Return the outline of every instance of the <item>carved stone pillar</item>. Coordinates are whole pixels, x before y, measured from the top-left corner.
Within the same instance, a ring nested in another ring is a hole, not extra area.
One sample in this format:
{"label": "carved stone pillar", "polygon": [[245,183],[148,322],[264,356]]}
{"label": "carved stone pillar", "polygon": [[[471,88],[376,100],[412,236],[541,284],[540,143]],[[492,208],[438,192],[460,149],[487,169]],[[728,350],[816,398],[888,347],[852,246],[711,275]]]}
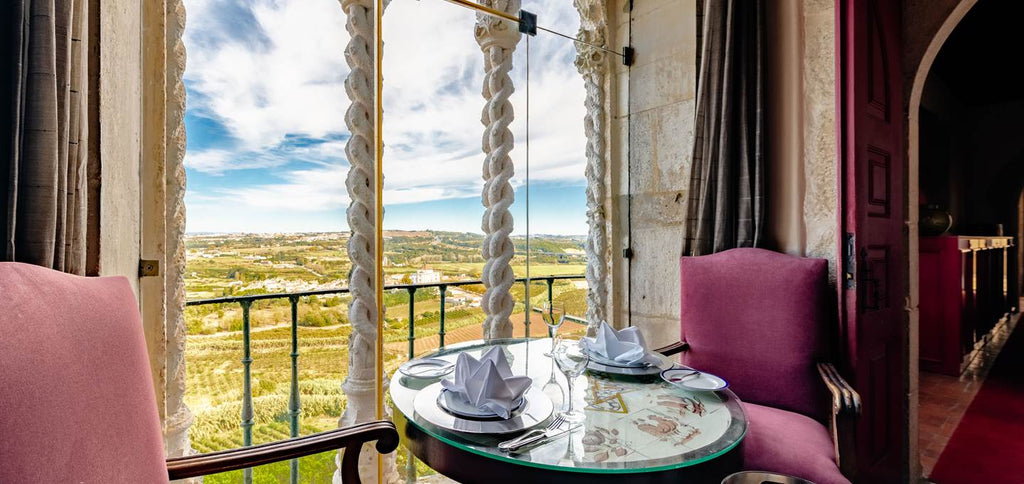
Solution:
{"label": "carved stone pillar", "polygon": [[[514,247],[510,237],[513,227],[513,219],[509,209],[514,200],[514,191],[510,183],[515,168],[509,154],[515,142],[509,126],[513,119],[513,108],[509,99],[514,90],[510,74],[514,50],[521,36],[515,23],[478,13],[475,31],[475,37],[485,57],[485,77],[482,93],[486,101],[481,120],[485,128],[482,143],[485,159],[483,167],[484,186],[481,199],[486,210],[481,223],[485,236],[482,252],[485,261],[482,277],[486,290],[481,303],[485,315],[484,338],[503,338],[512,336],[512,325],[509,319],[514,307],[514,301],[509,291],[516,280],[510,264],[514,254]],[[480,4],[510,13],[519,12],[520,0],[480,0]]]}
{"label": "carved stone pillar", "polygon": [[[345,81],[346,91],[351,102],[345,117],[347,126],[351,134],[345,148],[350,167],[346,181],[346,188],[351,201],[347,213],[350,236],[347,248],[352,267],[348,282],[352,299],[349,309],[349,317],[353,330],[349,338],[348,375],[341,387],[347,398],[347,405],[339,421],[341,427],[376,420],[375,358],[377,331],[377,307],[375,283],[376,265],[376,165],[374,133],[375,129],[375,109],[374,88],[376,81],[374,66],[375,45],[374,32],[376,0],[339,0],[347,18],[346,25],[350,38],[345,50],[345,57],[351,71]],[[377,453],[371,444],[365,446],[360,456],[360,474],[364,482],[377,482]],[[394,453],[385,457],[385,482],[397,482],[399,478],[394,463]],[[335,471],[334,483],[341,483],[340,471]],[[336,462],[340,462],[341,451]]]}
{"label": "carved stone pillar", "polygon": [[185,24],[185,10],[182,0],[168,0],[166,4],[166,33],[167,57],[166,89],[167,97],[166,120],[165,236],[166,264],[165,274],[166,374],[165,400],[166,404],[165,447],[169,458],[193,454],[188,432],[193,420],[192,413],[184,402],[186,383],[186,327],[184,319],[185,301],[185,203],[186,179],[184,163],[186,140],[184,120],[186,94],[182,78],[185,69],[186,53],[182,40]]}
{"label": "carved stone pillar", "polygon": [[[584,79],[586,93],[584,126],[587,142],[585,175],[587,180],[586,197],[588,220],[588,239],[585,247],[587,260],[586,279],[588,284],[587,303],[587,318],[589,331],[606,319],[608,268],[607,218],[605,213],[606,193],[606,167],[607,163],[605,114],[606,110],[606,83],[608,71],[608,58],[604,51],[589,45],[577,43],[578,54],[574,64]],[[579,39],[597,46],[605,46],[606,18],[604,2],[599,0],[574,0],[574,4],[581,17],[581,25],[578,35]]]}

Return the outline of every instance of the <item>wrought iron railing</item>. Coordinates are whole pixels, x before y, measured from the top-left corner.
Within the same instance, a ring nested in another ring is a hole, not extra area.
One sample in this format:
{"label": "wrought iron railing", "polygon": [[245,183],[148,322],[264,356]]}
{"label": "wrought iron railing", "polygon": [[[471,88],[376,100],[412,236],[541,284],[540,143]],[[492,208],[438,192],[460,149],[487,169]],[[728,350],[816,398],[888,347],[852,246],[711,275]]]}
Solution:
{"label": "wrought iron railing", "polygon": [[[349,293],[349,288],[339,288],[288,293],[256,294],[224,297],[187,301],[186,306],[195,306],[217,304],[239,304],[242,310],[242,341],[243,389],[241,419],[244,446],[252,446],[252,429],[255,422],[254,418],[250,368],[252,364],[250,310],[255,301],[286,299],[290,301],[291,331],[291,382],[288,407],[290,437],[299,437],[299,417],[301,408],[298,379],[298,359],[300,355],[298,336],[298,305],[300,298],[311,296],[329,296]],[[437,288],[440,294],[439,325],[438,331],[439,341],[438,350],[445,347],[446,295],[448,288],[484,284],[480,280],[390,285],[385,286],[386,291],[407,290],[409,298],[408,358],[414,358],[416,337],[415,330],[415,295],[418,290]],[[549,303],[553,301],[553,287],[556,280],[583,280],[585,275],[559,275],[515,279],[526,287],[531,283],[545,282],[547,286],[547,298]],[[290,461],[290,481],[297,484],[299,474],[298,459]],[[524,326],[524,336],[530,338],[531,311],[526,311]],[[244,469],[243,479],[246,484],[252,483],[252,468]],[[582,321],[572,317],[566,319]]]}

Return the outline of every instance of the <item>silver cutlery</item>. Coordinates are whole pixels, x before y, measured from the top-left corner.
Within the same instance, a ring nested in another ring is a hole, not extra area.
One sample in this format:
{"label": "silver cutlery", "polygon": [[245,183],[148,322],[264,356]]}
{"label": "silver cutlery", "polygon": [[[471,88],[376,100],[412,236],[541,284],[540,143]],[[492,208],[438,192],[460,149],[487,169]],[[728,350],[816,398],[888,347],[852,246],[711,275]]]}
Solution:
{"label": "silver cutlery", "polygon": [[571,425],[564,429],[560,428],[566,421],[560,416],[556,416],[548,426],[544,429],[534,429],[516,438],[505,441],[498,444],[499,451],[510,452],[545,439],[552,438],[568,433],[582,425],[580,424]]}
{"label": "silver cutlery", "polygon": [[702,373],[696,370],[692,370],[692,372],[682,377],[676,378],[671,378],[669,382],[676,383],[681,383],[699,377]]}

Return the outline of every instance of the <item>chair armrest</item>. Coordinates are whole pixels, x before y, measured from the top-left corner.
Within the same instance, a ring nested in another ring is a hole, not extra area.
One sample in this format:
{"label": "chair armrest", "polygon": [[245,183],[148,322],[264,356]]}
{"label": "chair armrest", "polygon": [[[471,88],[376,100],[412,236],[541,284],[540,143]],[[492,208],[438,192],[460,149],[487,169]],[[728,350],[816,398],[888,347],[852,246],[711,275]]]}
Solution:
{"label": "chair armrest", "polygon": [[654,350],[656,352],[661,354],[665,356],[669,356],[680,353],[689,349],[688,343],[679,341],[671,344]]}
{"label": "chair armrest", "polygon": [[843,475],[854,481],[856,471],[855,456],[856,451],[855,444],[856,419],[861,411],[861,400],[857,391],[841,376],[836,368],[830,363],[818,363],[817,368],[823,382],[832,396],[830,418],[828,423],[834,446],[836,463]]}
{"label": "chair armrest", "polygon": [[836,368],[830,363],[819,363],[817,366],[819,374],[832,396],[834,413],[841,412],[851,413],[855,415],[859,415],[861,411],[861,400],[858,392],[841,376]]}
{"label": "chair armrest", "polygon": [[399,435],[393,423],[385,421],[376,421],[291,439],[248,447],[168,459],[167,464],[169,479],[175,480],[258,466],[342,448],[346,449],[341,467],[343,482],[359,483],[358,458],[363,443],[376,441],[376,450],[384,455],[395,450],[399,443]]}

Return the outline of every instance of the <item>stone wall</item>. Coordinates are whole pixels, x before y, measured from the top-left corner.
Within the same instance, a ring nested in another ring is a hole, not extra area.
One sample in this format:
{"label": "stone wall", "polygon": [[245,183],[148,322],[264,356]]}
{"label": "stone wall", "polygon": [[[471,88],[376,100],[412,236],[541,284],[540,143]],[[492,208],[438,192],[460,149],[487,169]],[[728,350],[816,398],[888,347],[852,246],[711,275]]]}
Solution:
{"label": "stone wall", "polygon": [[767,118],[768,212],[767,219],[769,248],[796,255],[829,259],[833,281],[836,268],[837,246],[836,229],[837,225],[835,91],[834,2],[826,0],[777,0],[766,13],[768,43]]}
{"label": "stone wall", "polygon": [[100,218],[101,222],[99,263],[100,275],[126,275],[137,293],[138,289],[137,273],[140,249],[140,198],[139,191],[141,136],[141,4],[135,1],[123,0],[101,0],[99,7],[99,39],[100,51],[99,86],[99,134],[101,174],[100,199]]}
{"label": "stone wall", "polygon": [[[629,68],[617,62],[613,69],[611,109],[611,153],[609,194],[612,211],[612,292],[610,296],[610,318],[616,326],[638,325],[654,346],[679,340],[679,256],[681,252],[693,133],[694,104],[696,92],[696,0],[645,0],[636,3],[631,13],[628,0],[609,1],[609,26],[612,47],[632,45],[636,53],[634,65]],[[623,250],[631,246],[632,260],[622,258]],[[632,17],[632,43],[630,39],[630,17]]]}
{"label": "stone wall", "polygon": [[[616,326],[637,325],[654,345],[678,340],[679,288],[678,258],[681,252],[693,138],[693,123],[698,67],[696,63],[697,16],[695,0],[652,0],[637,2],[631,14],[626,0],[609,2],[612,46],[632,45],[637,52],[633,67],[615,66],[612,78],[610,200],[613,230],[611,314]],[[832,1],[778,0],[768,10],[768,128],[769,214],[769,247],[796,255],[829,258],[834,275],[837,246],[836,229],[836,170],[834,42],[834,9]],[[622,250],[631,246],[632,260],[622,258]]]}

